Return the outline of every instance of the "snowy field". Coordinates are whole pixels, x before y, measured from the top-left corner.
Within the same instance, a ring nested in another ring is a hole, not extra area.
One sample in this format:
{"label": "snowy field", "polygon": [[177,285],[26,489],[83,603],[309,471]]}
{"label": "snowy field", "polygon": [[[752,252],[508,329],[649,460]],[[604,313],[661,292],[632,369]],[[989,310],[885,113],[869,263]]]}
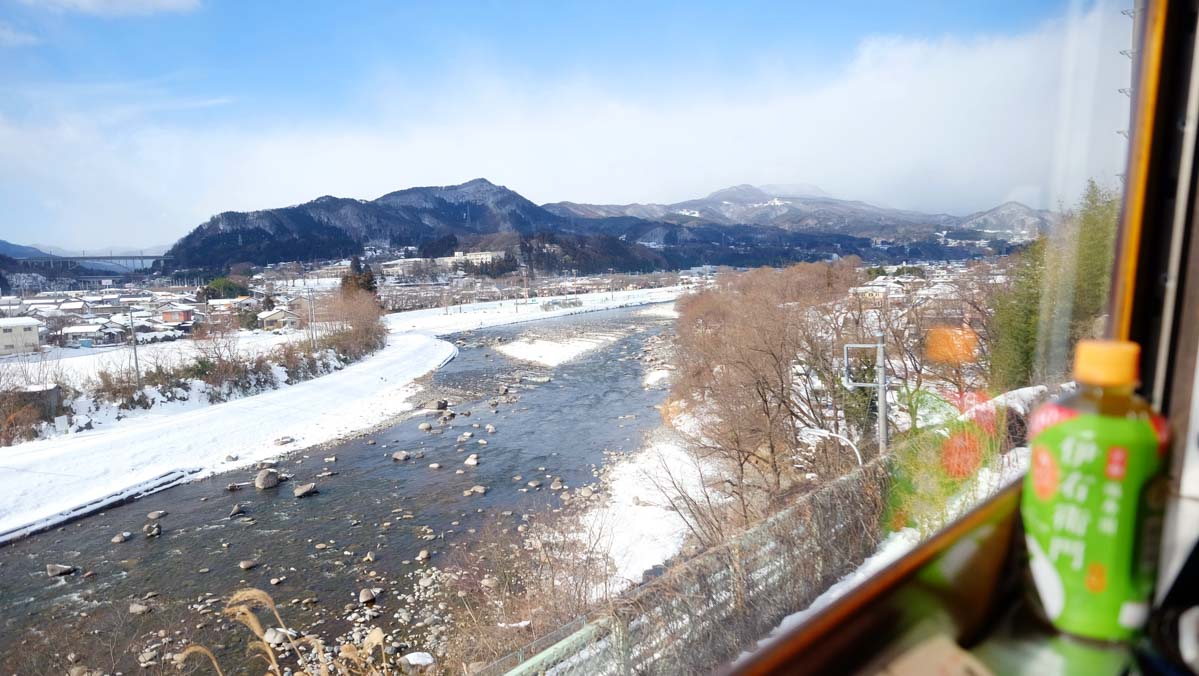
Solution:
{"label": "snowy field", "polygon": [[341,285],[341,281],[340,277],[324,277],[322,278],[313,277],[309,278],[302,278],[275,280],[271,282],[276,292],[289,289],[298,290],[303,290],[307,289],[327,291],[339,289]]}
{"label": "snowy field", "polygon": [[[317,379],[217,405],[164,406],[92,431],[75,433],[0,449],[0,542],[73,518],[117,499],[247,465],[283,453],[328,442],[369,429],[411,409],[412,380],[444,364],[456,354],[455,346],[433,336],[465,330],[529,321],[591,311],[671,301],[682,291],[677,288],[585,295],[582,306],[545,312],[532,305],[514,306],[511,302],[468,305],[447,314],[441,309],[392,314],[384,318],[390,332],[386,347],[363,361]],[[296,441],[281,446],[274,443],[284,435]]]}
{"label": "snowy field", "polygon": [[[133,347],[123,345],[110,347],[76,348],[51,347],[36,355],[22,355],[0,359],[0,369],[25,369],[35,373],[59,375],[66,381],[78,386],[94,378],[101,371],[117,372],[134,368]],[[193,361],[206,345],[205,341],[188,338],[160,343],[139,345],[137,349],[138,362],[143,369],[158,365],[172,367]],[[267,331],[240,330],[225,342],[242,354],[251,357],[270,352],[280,345],[306,339],[304,332],[292,331],[277,334]]]}

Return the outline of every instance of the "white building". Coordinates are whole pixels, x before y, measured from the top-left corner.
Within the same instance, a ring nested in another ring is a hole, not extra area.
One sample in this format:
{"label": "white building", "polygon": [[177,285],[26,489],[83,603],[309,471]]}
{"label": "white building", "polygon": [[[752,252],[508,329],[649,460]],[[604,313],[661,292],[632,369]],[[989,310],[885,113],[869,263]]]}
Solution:
{"label": "white building", "polygon": [[454,270],[466,264],[479,265],[491,264],[503,260],[506,254],[502,251],[492,251],[468,252],[456,251],[453,256],[434,258],[406,258],[385,262],[379,266],[384,275],[408,276],[422,269],[444,271]]}
{"label": "white building", "polygon": [[465,252],[455,251],[453,257],[447,257],[436,259],[443,263],[452,267],[458,264],[467,263],[478,265],[488,264],[496,262],[504,258],[504,252],[499,251]]}
{"label": "white building", "polygon": [[40,349],[39,329],[40,321],[30,317],[15,317],[13,318],[0,318],[0,356],[36,352]]}

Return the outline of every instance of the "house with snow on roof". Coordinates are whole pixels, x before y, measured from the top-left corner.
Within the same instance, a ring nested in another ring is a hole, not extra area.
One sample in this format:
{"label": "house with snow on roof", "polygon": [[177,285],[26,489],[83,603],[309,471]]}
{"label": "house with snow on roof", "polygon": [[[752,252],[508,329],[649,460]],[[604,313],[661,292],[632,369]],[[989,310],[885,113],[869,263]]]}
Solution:
{"label": "house with snow on roof", "polygon": [[257,320],[259,328],[266,330],[274,330],[288,328],[299,328],[299,316],[295,313],[283,308],[274,308],[276,309],[262,311],[257,314]]}
{"label": "house with snow on roof", "polygon": [[30,353],[34,353],[40,350],[40,334],[41,322],[31,317],[6,317],[0,319],[0,356]]}

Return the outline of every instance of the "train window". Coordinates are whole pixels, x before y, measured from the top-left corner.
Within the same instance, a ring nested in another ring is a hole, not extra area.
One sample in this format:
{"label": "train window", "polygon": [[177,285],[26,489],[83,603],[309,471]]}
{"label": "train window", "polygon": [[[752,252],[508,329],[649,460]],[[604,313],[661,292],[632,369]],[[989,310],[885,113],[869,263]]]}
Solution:
{"label": "train window", "polygon": [[[276,671],[365,673],[670,674],[753,668],[783,640],[836,610],[855,590],[892,578],[910,553],[937,547],[938,569],[916,573],[931,590],[968,572],[997,578],[1006,552],[976,561],[992,544],[983,536],[945,540],[954,527],[999,532],[977,509],[1009,497],[1033,462],[1027,440],[1036,407],[1071,390],[1075,347],[1131,320],[1113,313],[1121,222],[1128,214],[1130,146],[1148,12],[1140,0],[960,3],[531,3],[453,7],[350,3],[290,8],[190,0],[58,0],[0,3],[0,226],[0,321],[28,333],[0,355],[0,671],[95,673],[162,667],[169,653],[191,669],[209,659],[239,673],[250,641]],[[921,647],[919,665],[951,654],[981,671],[1004,664],[939,637]],[[911,603],[950,627],[960,619],[924,596]],[[71,653],[50,628],[90,638]],[[897,661],[889,673],[919,673]]]}

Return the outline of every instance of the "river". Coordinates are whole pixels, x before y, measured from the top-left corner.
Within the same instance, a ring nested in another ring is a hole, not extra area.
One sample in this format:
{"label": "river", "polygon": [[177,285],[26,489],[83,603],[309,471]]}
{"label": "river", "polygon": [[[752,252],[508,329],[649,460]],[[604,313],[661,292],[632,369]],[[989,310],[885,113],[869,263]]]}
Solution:
{"label": "river", "polygon": [[[0,667],[6,673],[65,672],[69,652],[79,663],[108,671],[136,671],[141,660],[161,667],[162,657],[190,639],[216,647],[224,659],[239,661],[242,643],[229,637],[212,618],[230,592],[251,585],[271,592],[293,626],[312,627],[329,639],[351,627],[344,615],[362,587],[409,585],[420,566],[435,565],[457,547],[467,547],[484,528],[512,528],[558,505],[558,493],[547,489],[555,477],[572,487],[591,483],[607,452],[638,450],[643,436],[658,426],[665,389],[642,386],[646,368],[641,359],[647,339],[672,330],[672,320],[640,307],[566,317],[449,336],[461,348],[458,357],[430,376],[415,401],[446,398],[458,417],[440,426],[435,414],[421,411],[364,437],[279,458],[277,467],[296,483],[316,481],[319,494],[297,500],[286,482],[277,490],[227,490],[227,484],[251,481],[254,471],[242,470],[175,487],[0,548]],[[548,340],[593,339],[599,346],[555,367],[511,359],[495,349],[496,344],[529,337]],[[163,510],[161,537],[143,537],[148,512]],[[81,573],[58,578],[47,577],[48,562],[77,566]],[[385,613],[375,620],[391,632],[400,621]],[[391,458],[397,449],[424,457],[400,463]],[[417,428],[427,420],[443,433],[433,435]],[[122,530],[134,534],[126,543],[110,542]],[[131,602],[150,609],[145,615],[130,615]],[[414,560],[422,548],[432,556],[427,565]],[[480,455],[477,467],[462,463],[471,452]],[[463,495],[476,485],[487,487],[486,494]],[[239,567],[240,561],[258,562],[250,571]],[[543,487],[531,490],[526,483],[537,479]],[[236,504],[245,514],[228,517]],[[473,438],[457,442],[464,431]]]}

